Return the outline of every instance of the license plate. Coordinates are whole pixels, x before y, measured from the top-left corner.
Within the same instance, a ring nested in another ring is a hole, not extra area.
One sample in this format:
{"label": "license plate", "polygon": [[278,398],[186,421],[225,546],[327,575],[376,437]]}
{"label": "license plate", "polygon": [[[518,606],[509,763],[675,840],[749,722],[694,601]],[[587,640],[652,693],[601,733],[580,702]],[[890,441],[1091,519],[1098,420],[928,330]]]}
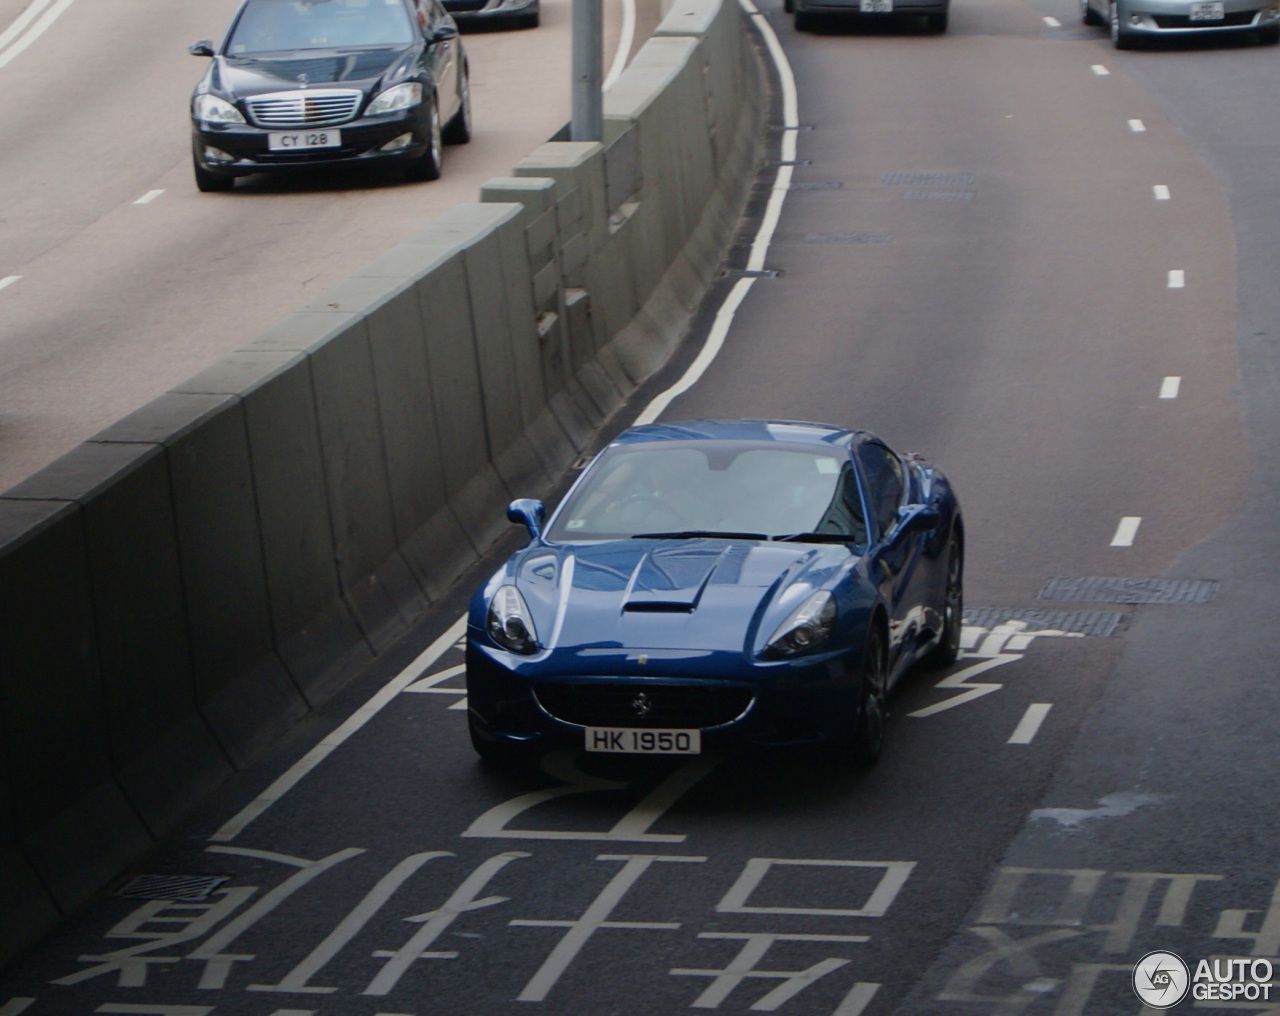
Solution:
{"label": "license plate", "polygon": [[700,754],[700,729],[651,729],[586,727],[585,732],[585,749],[590,752],[638,754]]}
{"label": "license plate", "polygon": [[271,152],[330,148],[341,147],[341,130],[332,130],[292,132],[273,132],[268,135],[268,147]]}
{"label": "license plate", "polygon": [[1206,0],[1203,2],[1192,3],[1190,8],[1189,21],[1216,21],[1223,20],[1225,16],[1223,0]]}
{"label": "license plate", "polygon": [[893,13],[893,0],[860,0],[860,12],[877,14],[880,13]]}

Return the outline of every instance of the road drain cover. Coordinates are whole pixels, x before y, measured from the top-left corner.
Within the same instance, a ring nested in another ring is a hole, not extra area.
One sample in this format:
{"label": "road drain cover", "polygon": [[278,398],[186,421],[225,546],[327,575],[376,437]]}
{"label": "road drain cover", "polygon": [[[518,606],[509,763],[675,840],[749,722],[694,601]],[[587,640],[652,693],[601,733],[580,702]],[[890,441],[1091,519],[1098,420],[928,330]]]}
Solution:
{"label": "road drain cover", "polygon": [[161,900],[204,901],[216,889],[230,880],[231,876],[203,876],[139,875],[131,878],[116,892],[115,896],[134,899]]}
{"label": "road drain cover", "polygon": [[978,608],[964,611],[964,625],[989,629],[1011,621],[1022,622],[1027,631],[1053,630],[1094,637],[1110,637],[1119,629],[1125,618],[1118,612],[1098,611],[1065,611],[1026,609]]}
{"label": "road drain cover", "polygon": [[808,234],[803,237],[805,243],[816,244],[878,244],[890,242],[891,237],[886,234],[841,232]]}
{"label": "road drain cover", "polygon": [[1149,578],[1065,577],[1049,578],[1037,597],[1047,600],[1133,604],[1203,604],[1211,602],[1216,595],[1218,582],[1209,580],[1181,580]]}
{"label": "road drain cover", "polygon": [[895,172],[884,175],[882,183],[889,186],[940,187],[961,187],[973,185],[976,181],[973,174],[958,172]]}

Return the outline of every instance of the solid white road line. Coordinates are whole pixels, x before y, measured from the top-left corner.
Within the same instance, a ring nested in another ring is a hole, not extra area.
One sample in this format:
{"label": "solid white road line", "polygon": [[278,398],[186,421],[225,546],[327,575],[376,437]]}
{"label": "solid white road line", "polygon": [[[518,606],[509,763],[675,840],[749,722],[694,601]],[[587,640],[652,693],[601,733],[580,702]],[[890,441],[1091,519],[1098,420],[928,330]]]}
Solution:
{"label": "solid white road line", "polygon": [[1043,20],[1046,25],[1051,28],[1061,28],[1061,22],[1057,19],[1051,16],[1044,16]]}
{"label": "solid white road line", "polygon": [[1041,703],[1030,704],[1025,713],[1006,743],[1011,744],[1030,744],[1036,735],[1053,704]]}
{"label": "solid white road line", "polygon": [[1100,64],[1094,64],[1091,69],[1096,76],[1109,76],[1110,72],[1108,68]]}
{"label": "solid white road line", "polygon": [[1168,288],[1173,289],[1178,289],[1185,288],[1185,270],[1170,270],[1168,273]]}
{"label": "solid white road line", "polygon": [[1153,192],[1155,200],[1160,201],[1167,201],[1171,199],[1171,194],[1168,186],[1161,184],[1153,185]]}
{"label": "solid white road line", "polygon": [[166,192],[162,189],[148,191],[148,192],[134,202],[137,205],[147,205]]}
{"label": "solid white road line", "polygon": [[0,290],[4,289],[20,280],[23,277],[18,275],[14,275],[0,278]]}
{"label": "solid white road line", "polygon": [[1113,547],[1129,547],[1133,545],[1135,537],[1142,520],[1141,517],[1126,516],[1121,519],[1110,544]]}
{"label": "solid white road line", "polygon": [[1159,396],[1162,399],[1176,399],[1179,395],[1181,376],[1166,376],[1162,381]]}
{"label": "solid white road line", "polygon": [[1141,119],[1128,119],[1128,125],[1133,132],[1138,133],[1145,132],[1146,128],[1145,125]]}
{"label": "solid white road line", "polygon": [[[30,23],[47,7],[53,0],[34,0],[7,29],[0,33],[0,51],[6,47],[25,30]],[[7,1016],[1,1009],[0,1016]]]}
{"label": "solid white road line", "polygon": [[0,53],[0,69],[5,66],[25,50],[41,36],[75,0],[56,0],[53,6],[43,14],[25,34],[19,37]]}
{"label": "solid white road line", "polygon": [[[463,615],[416,659],[350,717],[209,838],[212,843],[230,842],[380,711],[385,706],[425,674],[430,667],[465,634],[467,617]],[[736,311],[755,279],[743,278],[733,287],[720,309],[702,351],[677,384],[658,395],[641,414],[636,423],[652,422],[674,398],[695,383],[718,352]],[[773,29],[750,0],[739,0],[740,6],[756,20],[778,72],[783,92],[784,132],[781,147],[782,162],[795,160],[798,107],[795,79],[789,63]],[[761,269],[792,178],[793,166],[783,165],[779,169],[766,211],[754,241],[748,267],[751,271]]]}
{"label": "solid white road line", "polygon": [[289,791],[332,752],[376,715],[382,708],[420,677],[466,632],[466,615],[458,619],[402,672],[381,689],[351,716],[210,837],[210,842],[230,842],[249,824]]}
{"label": "solid white road line", "polygon": [[603,82],[602,88],[607,89],[619,78],[626,66],[634,40],[636,21],[636,11],[635,0],[620,0],[623,20],[619,40],[608,72]]}

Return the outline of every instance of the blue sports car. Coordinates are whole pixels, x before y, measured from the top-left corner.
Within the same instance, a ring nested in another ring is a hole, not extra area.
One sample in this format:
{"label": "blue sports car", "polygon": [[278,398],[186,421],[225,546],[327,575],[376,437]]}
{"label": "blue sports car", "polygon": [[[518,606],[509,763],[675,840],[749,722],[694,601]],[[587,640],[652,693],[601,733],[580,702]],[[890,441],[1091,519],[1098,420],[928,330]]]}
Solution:
{"label": "blue sports car", "polygon": [[882,750],[886,692],[917,661],[949,665],[958,654],[961,624],[964,529],[957,501],[943,473],[914,456],[900,456],[868,432],[810,423],[771,421],[699,421],[638,426],[622,434],[591,462],[548,521],[541,501],[516,500],[507,516],[527,526],[531,539],[472,597],[466,655],[469,727],[475,749],[484,758],[510,761],[559,742],[602,753],[693,754],[710,749],[813,744],[855,763],[873,764]]}

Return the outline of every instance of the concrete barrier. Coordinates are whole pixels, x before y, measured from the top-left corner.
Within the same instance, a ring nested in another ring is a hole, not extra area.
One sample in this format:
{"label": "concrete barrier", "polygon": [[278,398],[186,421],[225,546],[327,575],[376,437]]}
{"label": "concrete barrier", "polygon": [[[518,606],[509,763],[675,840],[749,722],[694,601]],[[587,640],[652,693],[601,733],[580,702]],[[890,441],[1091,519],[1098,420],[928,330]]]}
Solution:
{"label": "concrete barrier", "polygon": [[717,268],[744,201],[761,139],[765,87],[744,16],[733,0],[678,0],[607,96],[604,143],[549,142],[482,189],[479,202],[459,205],[239,349],[0,497],[0,960],[90,898],[179,821],[187,808],[398,640],[507,529],[503,507],[510,498],[547,492],[637,385],[669,357]]}

